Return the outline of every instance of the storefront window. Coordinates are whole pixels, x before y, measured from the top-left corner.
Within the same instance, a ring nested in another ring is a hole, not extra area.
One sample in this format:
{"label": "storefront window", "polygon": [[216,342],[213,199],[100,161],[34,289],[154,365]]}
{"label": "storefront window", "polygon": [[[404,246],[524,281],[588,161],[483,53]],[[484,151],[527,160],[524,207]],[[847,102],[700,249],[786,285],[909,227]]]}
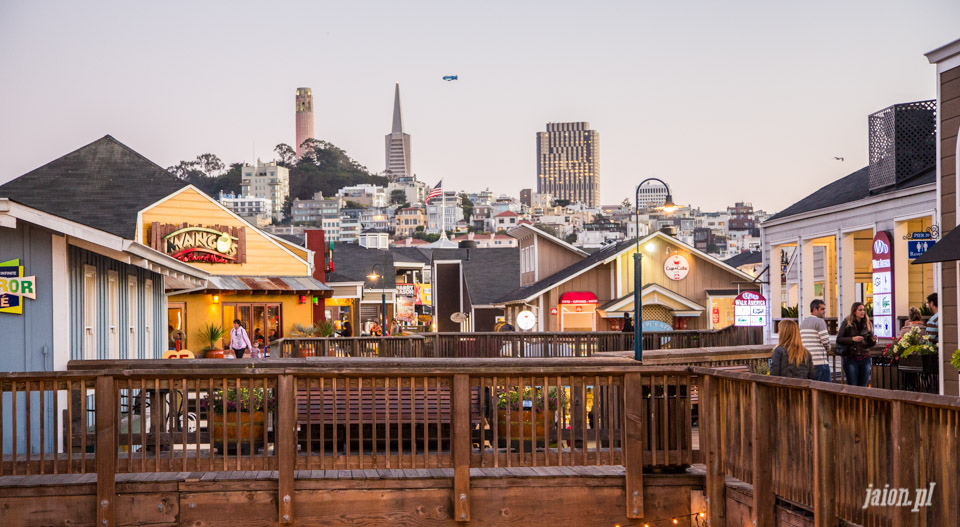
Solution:
{"label": "storefront window", "polygon": [[259,328],[267,338],[282,338],[282,306],[278,303],[224,303],[223,308],[223,324],[226,329],[232,327],[233,320],[239,319],[251,338]]}

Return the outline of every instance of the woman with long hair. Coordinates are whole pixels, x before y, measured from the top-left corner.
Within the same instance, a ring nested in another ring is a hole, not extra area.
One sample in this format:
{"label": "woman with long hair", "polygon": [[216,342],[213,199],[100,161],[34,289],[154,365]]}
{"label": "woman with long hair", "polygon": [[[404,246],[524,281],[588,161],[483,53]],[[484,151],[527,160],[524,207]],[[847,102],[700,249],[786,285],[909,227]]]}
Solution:
{"label": "woman with long hair", "polygon": [[802,343],[798,324],[792,320],[781,320],[778,326],[779,340],[778,346],[773,351],[770,375],[804,379],[815,379],[816,377],[811,355]]}
{"label": "woman with long hair", "polygon": [[870,378],[871,364],[869,349],[876,344],[871,320],[866,314],[865,304],[856,301],[851,307],[850,313],[841,326],[837,336],[837,343],[846,347],[846,353],[843,359],[843,368],[847,380],[847,384],[859,386],[868,386]]}

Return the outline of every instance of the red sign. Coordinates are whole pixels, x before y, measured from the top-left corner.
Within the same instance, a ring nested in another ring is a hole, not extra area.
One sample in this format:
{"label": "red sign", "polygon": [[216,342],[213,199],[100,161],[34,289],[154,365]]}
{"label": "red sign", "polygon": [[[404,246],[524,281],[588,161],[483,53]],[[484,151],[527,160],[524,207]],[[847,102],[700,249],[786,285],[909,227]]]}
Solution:
{"label": "red sign", "polygon": [[551,308],[550,313],[552,315],[556,315],[558,314],[558,310],[556,307],[552,307],[554,308]]}
{"label": "red sign", "polygon": [[762,294],[752,291],[744,291],[737,296],[734,300],[734,306],[766,306],[766,299]]}
{"label": "red sign", "polygon": [[591,292],[566,292],[561,296],[560,301],[561,304],[597,304],[598,300],[595,294]]}
{"label": "red sign", "polygon": [[892,267],[892,241],[890,236],[887,232],[882,231],[877,232],[873,240],[872,253],[872,264],[873,272],[890,271]]}

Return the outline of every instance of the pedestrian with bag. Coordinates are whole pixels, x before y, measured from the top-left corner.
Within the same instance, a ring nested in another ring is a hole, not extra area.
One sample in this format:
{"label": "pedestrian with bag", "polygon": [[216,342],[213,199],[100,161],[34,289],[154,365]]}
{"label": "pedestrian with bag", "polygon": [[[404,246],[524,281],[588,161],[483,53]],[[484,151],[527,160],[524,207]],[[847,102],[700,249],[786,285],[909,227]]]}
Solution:
{"label": "pedestrian with bag", "polygon": [[850,314],[843,322],[837,337],[837,354],[843,356],[843,367],[848,385],[863,386],[868,386],[870,378],[871,365],[870,348],[876,344],[872,323],[866,312],[864,304],[856,301],[851,307]]}
{"label": "pedestrian with bag", "polygon": [[773,350],[770,374],[776,376],[803,379],[819,380],[810,354],[803,344],[797,323],[792,320],[781,320],[778,326],[779,342],[777,347]]}
{"label": "pedestrian with bag", "polygon": [[252,348],[252,344],[246,331],[241,324],[241,319],[235,319],[230,333],[231,337],[230,342],[230,348],[238,359],[243,357],[245,351]]}

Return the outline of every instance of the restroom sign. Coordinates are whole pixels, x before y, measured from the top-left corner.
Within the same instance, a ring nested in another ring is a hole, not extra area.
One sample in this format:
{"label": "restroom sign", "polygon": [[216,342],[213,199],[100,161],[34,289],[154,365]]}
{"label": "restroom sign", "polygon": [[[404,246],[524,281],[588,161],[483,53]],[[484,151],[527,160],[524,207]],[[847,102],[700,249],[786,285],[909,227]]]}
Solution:
{"label": "restroom sign", "polygon": [[879,338],[893,338],[896,331],[894,321],[896,320],[893,267],[893,248],[892,237],[886,231],[880,231],[875,234],[872,247],[873,326],[875,336]]}
{"label": "restroom sign", "polygon": [[764,296],[758,292],[752,291],[746,291],[741,293],[734,299],[735,323],[736,326],[765,326],[767,314],[767,302]]}

